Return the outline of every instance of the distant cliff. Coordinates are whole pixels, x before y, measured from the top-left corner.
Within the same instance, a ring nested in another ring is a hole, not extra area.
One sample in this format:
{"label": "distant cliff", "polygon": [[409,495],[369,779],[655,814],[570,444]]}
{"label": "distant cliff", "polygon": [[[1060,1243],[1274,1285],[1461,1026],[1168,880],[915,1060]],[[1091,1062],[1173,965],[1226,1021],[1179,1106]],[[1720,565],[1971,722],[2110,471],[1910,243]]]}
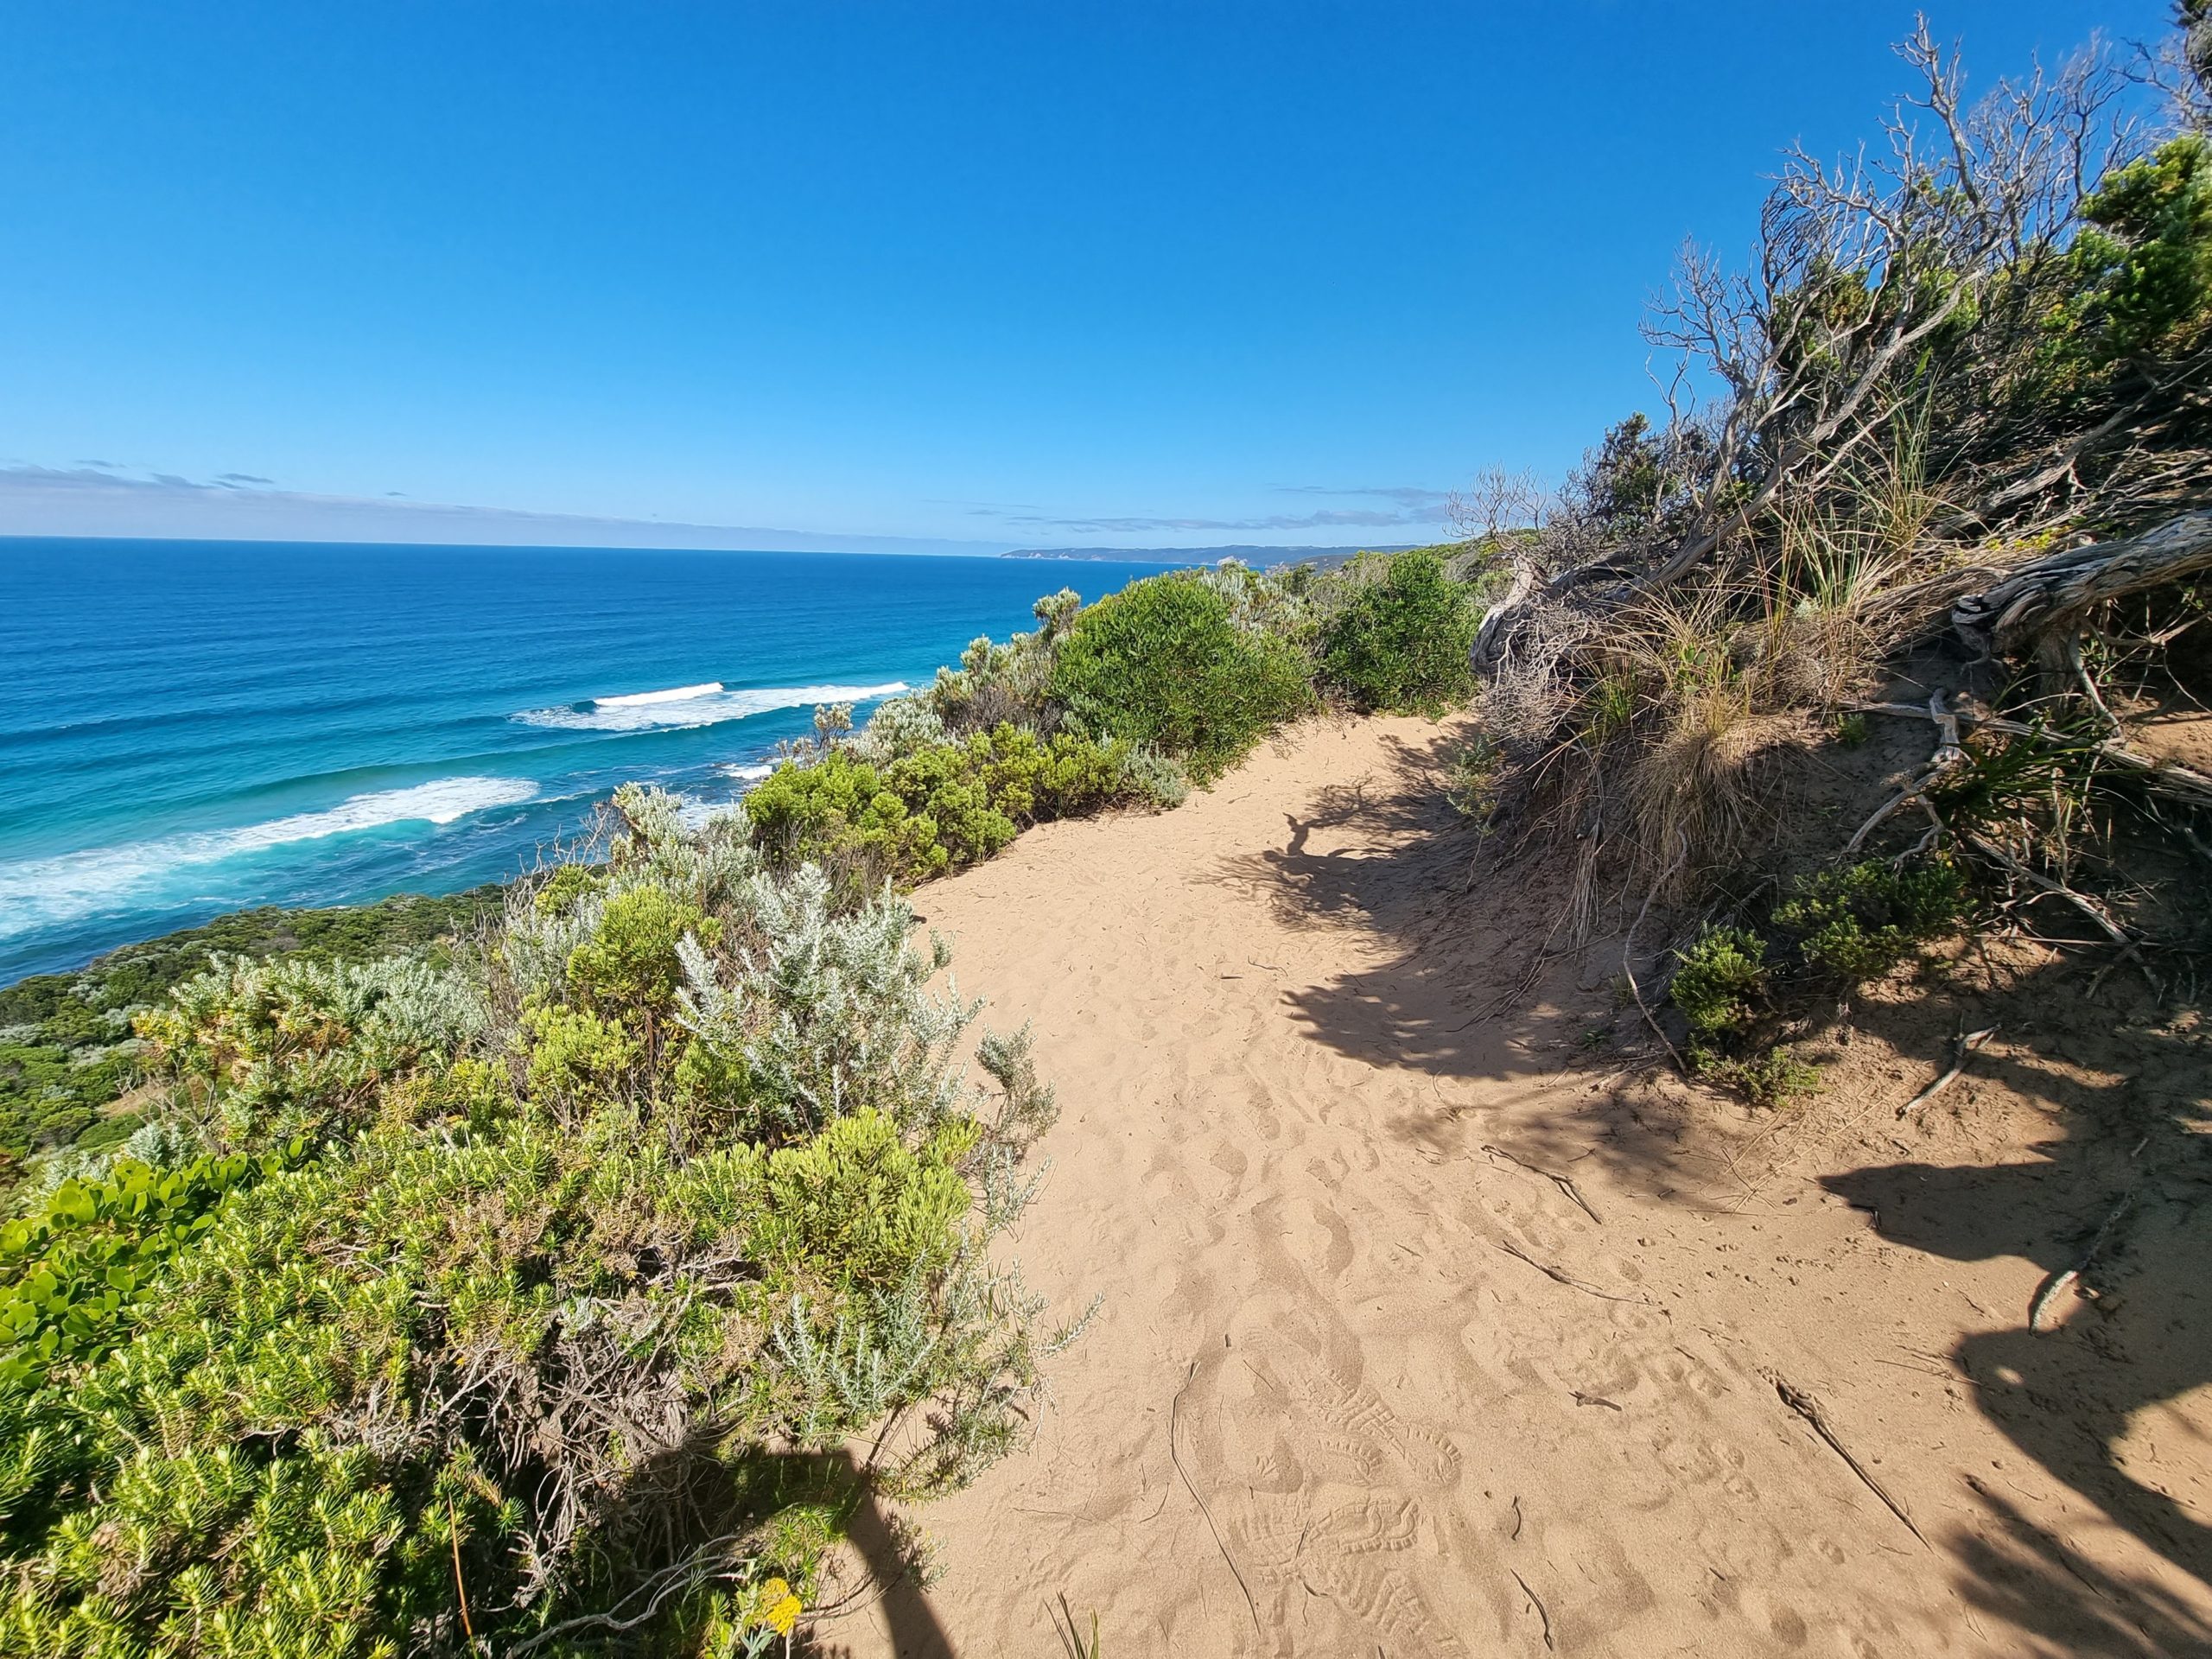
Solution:
{"label": "distant cliff", "polygon": [[1230,557],[1257,569],[1272,569],[1308,563],[1325,568],[1344,563],[1362,551],[1394,552],[1406,550],[1411,544],[1393,544],[1386,546],[1320,548],[1243,545],[1181,549],[1091,548],[1015,550],[1001,556],[1009,558],[1152,563],[1185,567],[1214,563]]}

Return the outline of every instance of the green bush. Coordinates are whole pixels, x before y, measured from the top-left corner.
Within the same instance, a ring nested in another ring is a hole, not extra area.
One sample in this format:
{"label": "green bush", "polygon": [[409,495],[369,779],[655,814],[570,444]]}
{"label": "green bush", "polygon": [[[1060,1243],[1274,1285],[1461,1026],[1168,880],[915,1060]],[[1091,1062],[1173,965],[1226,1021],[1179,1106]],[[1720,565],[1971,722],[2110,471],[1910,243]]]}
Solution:
{"label": "green bush", "polygon": [[271,1154],[257,1161],[240,1155],[200,1158],[177,1169],[155,1169],[134,1159],[119,1159],[97,1179],[66,1179],[30,1213],[0,1227],[0,1385],[41,1378],[51,1366],[65,1361],[96,1359],[125,1338],[135,1308],[167,1258],[200,1239],[214,1224],[213,1210],[226,1194],[282,1167],[287,1154]]}
{"label": "green bush", "polygon": [[1382,578],[1363,585],[1326,625],[1320,639],[1320,669],[1326,682],[1347,694],[1363,709],[1434,715],[1468,696],[1474,684],[1470,654],[1479,620],[1469,588],[1449,575],[1443,560],[1433,551],[1416,550],[1392,556]]}
{"label": "green bush", "polygon": [[1876,977],[1904,959],[1917,944],[1955,929],[1964,899],[1963,882],[1953,864],[1939,860],[1897,868],[1877,859],[1845,869],[1825,871],[1796,882],[1791,899],[1775,908],[1775,925],[1799,936],[1799,949],[1808,968],[1853,984]]}
{"label": "green bush", "polygon": [[1128,747],[1063,732],[1046,740],[1027,729],[1004,724],[959,741],[923,744],[879,767],[849,747],[833,747],[810,766],[786,762],[747,797],[746,804],[759,844],[782,864],[814,861],[833,868],[849,882],[870,887],[885,877],[906,885],[989,858],[1012,842],[1022,826],[1095,810],[1141,788]]}
{"label": "green bush", "polygon": [[454,939],[479,930],[499,908],[498,889],[482,888],[448,897],[400,896],[365,906],[295,911],[264,908],[239,912],[103,956],[79,973],[34,976],[0,990],[0,1168],[30,1152],[111,1143],[132,1133],[140,1122],[135,1114],[102,1115],[101,1109],[140,1081],[142,1066],[131,1031],[132,1014],[160,1003],[175,987],[207,970],[218,958],[297,956],[323,963],[363,960],[400,950],[419,951],[439,960]]}
{"label": "green bush", "polygon": [[1770,970],[1766,962],[1766,942],[1756,934],[1738,927],[1707,927],[1689,947],[1679,953],[1679,964],[1669,993],[1697,1034],[1712,1038],[1738,1033],[1751,1026],[1767,997]]}
{"label": "green bush", "polygon": [[[842,905],[818,871],[768,874],[741,817],[685,835],[666,796],[625,790],[627,830],[591,884],[550,881],[518,902],[475,966],[230,964],[188,983],[156,1017],[154,1065],[185,1110],[167,1132],[201,1149],[168,1167],[120,1160],[101,1177],[64,1184],[0,1243],[0,1651],[118,1659],[154,1653],[354,1659],[466,1650],[566,1652],[622,1618],[622,1650],[759,1655],[791,1630],[861,1487],[911,1498],[962,1481],[1033,1417],[1038,1307],[991,1243],[1027,1199],[1013,1160],[1051,1109],[1021,1035],[972,1046],[994,1090],[965,1082],[971,1007],[931,992],[946,953],[913,949],[911,911],[887,896]],[[319,1135],[254,1152],[279,1126],[299,1122]]]}
{"label": "green bush", "polygon": [[1141,580],[1078,613],[1058,645],[1050,683],[1051,694],[1081,730],[1165,753],[1184,761],[1194,779],[1210,782],[1243,756],[1268,729],[1309,705],[1311,692],[1300,653],[1277,635],[1238,628],[1228,597],[1200,574],[1178,573]]}
{"label": "green bush", "polygon": [[1781,1106],[1795,1096],[1815,1091],[1819,1086],[1818,1069],[1792,1054],[1787,1048],[1775,1045],[1763,1055],[1749,1058],[1724,1058],[1701,1049],[1693,1049],[1693,1060],[1700,1075],[1718,1084],[1735,1090],[1753,1104],[1769,1107]]}

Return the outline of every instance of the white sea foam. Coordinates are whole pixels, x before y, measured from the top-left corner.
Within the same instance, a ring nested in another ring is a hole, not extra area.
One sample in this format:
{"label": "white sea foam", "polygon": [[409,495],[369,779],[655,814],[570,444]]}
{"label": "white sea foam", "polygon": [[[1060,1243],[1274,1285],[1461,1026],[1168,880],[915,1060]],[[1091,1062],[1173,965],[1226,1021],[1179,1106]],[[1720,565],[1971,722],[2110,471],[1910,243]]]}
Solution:
{"label": "white sea foam", "polygon": [[751,763],[728,763],[719,766],[715,768],[721,775],[741,782],[756,782],[771,775],[776,770],[776,762],[754,762]]}
{"label": "white sea foam", "polygon": [[529,779],[463,777],[354,796],[331,808],[228,830],[201,831],[0,866],[0,937],[28,931],[41,925],[97,912],[155,889],[175,870],[207,865],[291,843],[410,822],[448,824],[476,811],[530,801],[538,795],[538,785]]}
{"label": "white sea foam", "polygon": [[773,710],[829,703],[867,702],[905,692],[909,689],[904,681],[875,685],[823,684],[780,688],[725,689],[719,683],[592,700],[586,704],[526,710],[512,717],[519,722],[554,729],[615,733],[696,728],[742,719]]}
{"label": "white sea foam", "polygon": [[636,707],[660,703],[694,701],[702,696],[721,692],[724,689],[722,683],[717,681],[659,690],[596,698],[593,700],[594,707],[599,709]]}

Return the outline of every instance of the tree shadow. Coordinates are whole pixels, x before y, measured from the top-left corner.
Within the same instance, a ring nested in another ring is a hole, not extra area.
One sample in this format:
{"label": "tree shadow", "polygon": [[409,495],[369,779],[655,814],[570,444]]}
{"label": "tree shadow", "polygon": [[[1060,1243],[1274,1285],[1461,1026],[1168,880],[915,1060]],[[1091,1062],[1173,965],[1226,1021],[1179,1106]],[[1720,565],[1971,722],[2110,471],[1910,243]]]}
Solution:
{"label": "tree shadow", "polygon": [[1288,930],[1357,931],[1385,955],[1374,963],[1287,994],[1295,1015],[1315,1040],[1370,1065],[1450,1077],[1499,1078],[1532,1071],[1525,1046],[1550,1031],[1548,1014],[1506,1015],[1503,1005],[1542,957],[1557,910],[1558,884],[1534,868],[1518,872],[1501,888],[1480,873],[1481,842],[1446,799],[1442,779],[1462,738],[1448,730],[1423,743],[1389,738],[1385,766],[1356,783],[1318,789],[1303,813],[1287,814],[1282,846],[1224,859],[1211,879],[1259,897]]}
{"label": "tree shadow", "polygon": [[[920,1550],[901,1518],[883,1502],[876,1482],[849,1447],[829,1451],[754,1451],[732,1462],[714,1454],[710,1435],[642,1462],[629,1478],[633,1537],[655,1541],[654,1559],[633,1560],[625,1576],[648,1588],[666,1576],[655,1571],[714,1539],[723,1552],[735,1541],[766,1539],[779,1516],[808,1516],[827,1526],[849,1548],[833,1555],[817,1604],[804,1610],[802,1651],[830,1659],[852,1651],[835,1636],[838,1620],[872,1615],[899,1659],[947,1659],[950,1641],[924,1590]],[[641,1605],[618,1608],[602,1628],[580,1630],[569,1651],[638,1656],[665,1652],[666,1624]],[[796,1534],[803,1541],[811,1529],[802,1523]]]}
{"label": "tree shadow", "polygon": [[[1950,1353],[1983,1417],[2039,1465],[2175,1567],[2212,1586],[2212,1522],[2139,1468],[2130,1445],[2156,1429],[2142,1415],[2212,1382],[2212,1236],[2199,1215],[2212,1193],[2212,1067],[2190,1018],[2159,1018],[2145,998],[2101,1006],[2087,1001],[2088,970],[2056,963],[1980,1002],[1973,1018],[2023,1033],[2016,1047],[1975,1059],[1975,1074],[2052,1109],[2061,1133],[2001,1162],[1955,1166],[1903,1162],[1822,1177],[1821,1185],[1870,1215],[1884,1239],[1950,1261],[2024,1258],[2043,1270],[2043,1285],[2012,1330],[1967,1336]],[[2212,1631],[2151,1588],[2098,1582],[2063,1546],[2008,1512],[2005,1548],[1982,1541],[1966,1559],[1983,1590],[2026,1630],[2085,1653],[2212,1650]],[[2055,1561],[2064,1569],[2032,1595],[2015,1595],[2020,1561]],[[2181,1645],[2133,1646],[2126,1631],[2183,1630]],[[1979,1486],[1986,1510],[2002,1503]]]}

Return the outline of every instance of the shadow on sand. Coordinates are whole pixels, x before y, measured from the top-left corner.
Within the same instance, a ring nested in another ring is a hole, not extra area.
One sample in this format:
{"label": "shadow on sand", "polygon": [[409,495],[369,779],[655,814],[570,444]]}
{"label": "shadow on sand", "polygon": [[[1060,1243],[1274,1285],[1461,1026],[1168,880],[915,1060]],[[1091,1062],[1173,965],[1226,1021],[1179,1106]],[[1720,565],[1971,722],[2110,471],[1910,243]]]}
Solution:
{"label": "shadow on sand", "polygon": [[[2154,1465],[2158,1439],[2202,1440],[2205,1430],[2178,1414],[2184,1397],[2212,1382],[2212,1231],[2203,1224],[2212,1185],[2212,1058],[2194,1023],[2109,990],[2102,1005],[2086,1001],[2090,969],[2060,963],[1973,1002],[1966,1018],[2023,1033],[2018,1046],[1976,1063],[1978,1071],[2050,1109],[2058,1135],[1984,1165],[1875,1165],[1823,1178],[1822,1185],[1871,1214],[1885,1239],[1950,1261],[2025,1258],[2044,1274],[2037,1330],[2022,1307],[2017,1328],[1964,1338],[1950,1355],[1984,1417],[2039,1466],[2180,1571],[2212,1586],[2212,1516],[2132,1465]],[[1976,1498],[1999,1525],[1969,1550],[1982,1605],[2083,1655],[2212,1652],[2212,1627],[2152,1585],[2117,1585],[2019,1515],[1987,1479],[1976,1481]]]}
{"label": "shadow on sand", "polygon": [[[2103,1006],[2085,1000],[2095,964],[2062,961],[1999,989],[1931,998],[1906,1019],[1869,1009],[1862,1017],[1900,1052],[1942,1069],[1951,1030],[1996,1024],[2018,1040],[1975,1060],[1976,1074],[2048,1106],[2063,1133],[2040,1146],[2008,1147],[2003,1160],[1952,1168],[1904,1162],[1827,1175],[1822,1185],[1874,1215],[1885,1239],[1949,1261],[2019,1255],[2055,1276],[2079,1264],[2101,1231],[2083,1297],[2055,1298],[2040,1335],[2026,1328],[1966,1338],[1951,1354],[1984,1417],[2029,1459],[2182,1572],[2212,1585],[2212,1523],[2202,1510],[2131,1468],[2130,1438],[2161,1433],[2145,1418],[2212,1382],[2212,1236],[2202,1214],[2212,1188],[2212,1049],[2193,1027],[2108,986]],[[1639,1016],[1609,996],[1603,967],[1547,952],[1567,892],[1556,871],[1478,867],[1477,844],[1443,798],[1442,772],[1457,740],[1448,733],[1427,746],[1401,745],[1387,773],[1317,792],[1307,811],[1290,817],[1281,848],[1226,860],[1216,879],[1262,896],[1289,927],[1357,930],[1375,947],[1375,964],[1289,995],[1313,1039],[1370,1065],[1455,1078],[1554,1083],[1565,1069],[1625,1076],[1606,1045],[1640,1045]],[[2098,1568],[2006,1499],[1999,1470],[1968,1477],[1980,1526],[1949,1544],[1972,1605],[2009,1623],[2037,1651],[2132,1658],[2212,1651],[2212,1625],[2155,1582],[2124,1581]],[[1528,1129],[1533,1148],[1567,1158],[1592,1153],[1664,1200],[1682,1184],[1681,1122],[1644,1118],[1627,1097],[1597,1088],[1587,1114]],[[2183,1440],[2206,1432],[2167,1414],[2163,1433]],[[1407,1123],[1409,1137],[1435,1139],[1437,1123]]]}

